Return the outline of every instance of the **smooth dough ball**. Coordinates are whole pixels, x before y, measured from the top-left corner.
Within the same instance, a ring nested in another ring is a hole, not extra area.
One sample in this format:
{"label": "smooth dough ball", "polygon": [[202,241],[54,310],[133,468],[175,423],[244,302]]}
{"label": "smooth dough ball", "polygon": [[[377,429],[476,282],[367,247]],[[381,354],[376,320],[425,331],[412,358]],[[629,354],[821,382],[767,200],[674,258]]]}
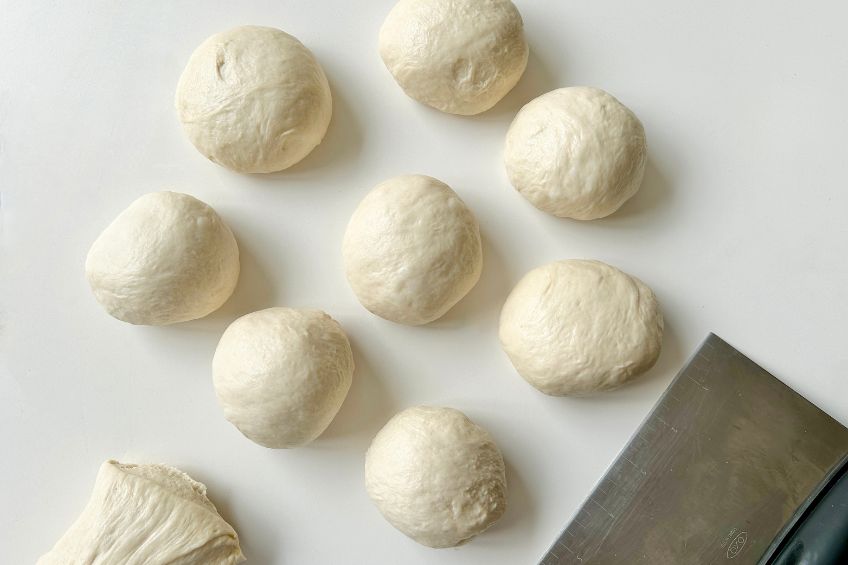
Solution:
{"label": "smooth dough ball", "polygon": [[351,386],[354,364],[350,343],[340,325],[323,311],[277,307],[250,313],[234,321],[225,331],[216,349],[213,360],[213,378],[215,390],[226,419],[236,426],[246,437],[260,445],[271,448],[290,448],[307,444],[316,438],[328,427],[340,408]]}
{"label": "smooth dough ball", "polygon": [[531,101],[520,110],[508,130],[504,155],[507,173],[513,186],[536,207],[555,216],[586,220],[604,217],[613,213],[638,191],[642,181],[647,157],[645,130],[637,117],[614,97],[600,89],[587,87],[572,87],[553,90]]}
{"label": "smooth dough ball", "polygon": [[508,297],[501,312],[499,334],[502,345],[519,374],[540,391],[557,396],[586,394],[617,387],[652,367],[660,354],[663,329],[663,321],[654,292],[638,279],[602,262],[587,260],[566,260],[548,264],[531,271],[523,277]]}
{"label": "smooth dough ball", "polygon": [[407,409],[394,416],[376,436],[366,454],[365,470],[366,490],[388,523],[419,543],[434,548],[453,547],[469,540],[486,529],[501,517],[506,508],[506,485],[504,461],[498,448],[488,433],[457,410],[450,408],[420,406]]}
{"label": "smooth dough ball", "polygon": [[426,324],[442,316],[474,287],[479,279],[482,267],[482,249],[478,225],[473,215],[456,193],[447,185],[433,178],[421,175],[406,175],[387,180],[375,187],[362,201],[352,216],[343,240],[343,259],[347,278],[360,303],[371,312],[387,320],[410,325]]}
{"label": "smooth dough ball", "polygon": [[232,170],[245,173],[265,173],[283,170],[302,160],[321,142],[327,130],[332,114],[332,99],[326,76],[311,52],[297,39],[278,29],[255,26],[244,26],[211,36],[197,48],[191,56],[178,84],[175,103],[179,118],[190,141],[207,158]]}
{"label": "smooth dough ball", "polygon": [[85,264],[86,276],[96,299],[113,317],[132,324],[165,325],[204,317],[219,308],[232,294],[239,276],[239,253],[235,238],[229,228],[210,206],[187,194],[166,191],[147,194],[136,200],[103,231],[91,247]]}
{"label": "smooth dough ball", "polygon": [[206,487],[178,469],[160,464],[123,464],[110,459],[101,466],[89,501],[82,513],[51,550],[37,561],[37,565],[78,565],[82,564],[123,565],[186,565],[193,564],[216,565],[234,565],[244,562],[237,533],[219,514],[206,494]]}
{"label": "smooth dough ball", "polygon": [[379,52],[386,66],[406,94],[417,101],[451,114],[472,115],[490,109],[514,87],[524,72],[529,52],[523,33],[523,21],[516,7],[510,0],[400,0],[387,16],[379,34]]}

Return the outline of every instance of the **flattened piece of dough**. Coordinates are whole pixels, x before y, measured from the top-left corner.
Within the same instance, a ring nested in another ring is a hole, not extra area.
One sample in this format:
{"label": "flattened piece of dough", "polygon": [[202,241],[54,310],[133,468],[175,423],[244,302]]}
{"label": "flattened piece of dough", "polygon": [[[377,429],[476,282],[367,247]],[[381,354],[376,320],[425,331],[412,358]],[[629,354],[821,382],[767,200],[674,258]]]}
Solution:
{"label": "flattened piece of dough", "polygon": [[234,565],[244,561],[236,532],[220,515],[206,496],[206,487],[175,468],[163,465],[130,465],[111,460],[101,466],[90,500],[82,513],[49,553],[39,559],[36,565]]}

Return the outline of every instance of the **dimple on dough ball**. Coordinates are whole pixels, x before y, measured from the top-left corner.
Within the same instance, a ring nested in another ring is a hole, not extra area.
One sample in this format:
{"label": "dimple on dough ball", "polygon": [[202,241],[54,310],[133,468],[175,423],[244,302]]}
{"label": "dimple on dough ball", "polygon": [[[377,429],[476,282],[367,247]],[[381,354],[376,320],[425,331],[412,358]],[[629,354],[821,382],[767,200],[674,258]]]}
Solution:
{"label": "dimple on dough ball", "polygon": [[637,117],[614,97],[600,89],[587,87],[571,87],[551,91],[531,101],[518,112],[507,133],[504,156],[507,173],[513,186],[536,207],[555,216],[586,220],[604,217],[613,213],[638,191],[642,181],[647,157],[645,130]]}
{"label": "dimple on dough ball", "polygon": [[501,311],[499,334],[502,345],[519,374],[540,391],[557,396],[586,394],[617,387],[652,367],[660,354],[663,329],[663,320],[654,293],[641,281],[605,263],[589,260],[565,260],[544,265],[527,273],[509,295]]}
{"label": "dimple on dough ball", "polygon": [[323,311],[277,307],[250,313],[234,321],[223,333],[213,358],[213,378],[215,390],[226,419],[236,426],[246,437],[260,445],[271,448],[290,448],[307,444],[316,438],[328,427],[343,403],[351,384],[354,366],[350,344],[340,325]]}
{"label": "dimple on dough ball", "polygon": [[352,216],[343,240],[343,258],[347,278],[360,303],[374,314],[391,321],[411,325],[426,324],[442,316],[474,287],[480,276],[482,265],[482,250],[478,225],[473,215],[456,193],[445,184],[431,177],[420,175],[406,175],[387,180],[375,187],[362,201]]}
{"label": "dimple on dough ball", "polygon": [[506,508],[506,485],[504,461],[498,448],[488,433],[457,410],[450,408],[418,406],[403,411],[394,416],[376,436],[366,454],[365,475],[367,492],[387,521],[403,533],[419,543],[434,548],[453,547],[469,540],[486,529],[501,517]]}
{"label": "dimple on dough ball", "polygon": [[175,101],[176,108],[186,134],[194,146],[209,159],[237,172],[250,173],[265,173],[283,170],[300,161],[320,143],[327,130],[332,115],[332,99],[326,76],[311,52],[296,38],[280,30],[268,27],[244,26],[211,36],[193,52],[179,80]]}
{"label": "dimple on dough ball", "polygon": [[471,115],[480,113],[492,107],[514,87],[524,72],[529,52],[523,33],[523,21],[516,7],[510,0],[400,0],[387,16],[379,35],[379,52],[386,66],[406,94],[417,101],[451,114]]}
{"label": "dimple on dough ball", "polygon": [[229,228],[210,206],[187,194],[164,191],[145,195],[136,200],[105,229],[92,245],[85,263],[86,276],[95,297],[110,315],[125,322],[146,325],[164,325],[201,318],[218,309],[234,291],[239,274],[239,253],[235,238]]}

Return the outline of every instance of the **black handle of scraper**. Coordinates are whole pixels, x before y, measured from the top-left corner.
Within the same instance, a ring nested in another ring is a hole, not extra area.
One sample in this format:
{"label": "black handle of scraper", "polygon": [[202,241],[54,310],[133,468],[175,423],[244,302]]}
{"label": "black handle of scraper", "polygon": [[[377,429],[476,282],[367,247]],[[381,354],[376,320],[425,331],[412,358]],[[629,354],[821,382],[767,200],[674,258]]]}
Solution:
{"label": "black handle of scraper", "polygon": [[816,490],[799,509],[789,523],[771,545],[759,565],[841,565],[848,564],[848,456],[846,456],[828,475]]}

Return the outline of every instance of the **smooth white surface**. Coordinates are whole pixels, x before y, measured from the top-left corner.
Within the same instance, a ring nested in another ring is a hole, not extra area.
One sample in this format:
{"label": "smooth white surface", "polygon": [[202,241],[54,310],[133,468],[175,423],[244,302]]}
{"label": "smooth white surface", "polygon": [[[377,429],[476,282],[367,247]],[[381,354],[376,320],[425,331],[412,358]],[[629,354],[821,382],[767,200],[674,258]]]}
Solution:
{"label": "smooth white surface", "polygon": [[[845,4],[721,0],[709,3],[530,0],[519,1],[532,54],[524,79],[496,108],[473,119],[447,115],[415,103],[401,92],[379,59],[376,34],[393,1],[250,2],[0,2],[0,197],[2,201],[2,371],[0,375],[0,563],[29,563],[52,546],[83,508],[103,459],[169,463],[208,485],[210,497],[239,532],[249,563],[535,563],[589,492],[691,351],[712,329],[838,418],[848,424],[848,240],[845,135],[848,126]],[[192,49],[212,33],[247,23],[277,26],[297,36],[313,51],[329,76],[336,107],[323,145],[291,170],[270,176],[241,176],[209,163],[184,139],[172,105],[177,79]],[[566,257],[598,258],[637,276],[655,290],[666,318],[666,336],[659,364],[642,379],[610,394],[582,399],[556,399],[540,394],[515,374],[496,337],[501,302],[522,274],[539,264]],[[433,175],[451,185],[476,213],[485,242],[482,280],[459,305],[433,326],[403,327],[367,314],[343,280],[340,246],[347,220],[361,198],[380,180],[409,171]],[[169,188],[190,193],[213,205],[234,231],[242,252],[242,277],[232,299],[208,319],[165,328],[127,326],[104,314],[87,289],[82,267],[87,248],[114,216],[142,193]],[[254,445],[221,417],[211,383],[211,357],[221,332],[238,314],[275,305],[321,308],[340,321],[352,340],[357,367],[350,394],[328,432],[307,448],[276,452]],[[363,483],[363,455],[370,439],[395,410],[421,403],[455,406],[490,432],[506,457],[510,504],[503,519],[468,545],[447,551],[422,548],[393,529],[368,500]],[[519,105],[546,90],[575,83],[602,86],[634,110],[645,125],[650,151],[642,191],[611,217],[585,224],[538,212],[509,186],[501,159],[504,134]]]}

